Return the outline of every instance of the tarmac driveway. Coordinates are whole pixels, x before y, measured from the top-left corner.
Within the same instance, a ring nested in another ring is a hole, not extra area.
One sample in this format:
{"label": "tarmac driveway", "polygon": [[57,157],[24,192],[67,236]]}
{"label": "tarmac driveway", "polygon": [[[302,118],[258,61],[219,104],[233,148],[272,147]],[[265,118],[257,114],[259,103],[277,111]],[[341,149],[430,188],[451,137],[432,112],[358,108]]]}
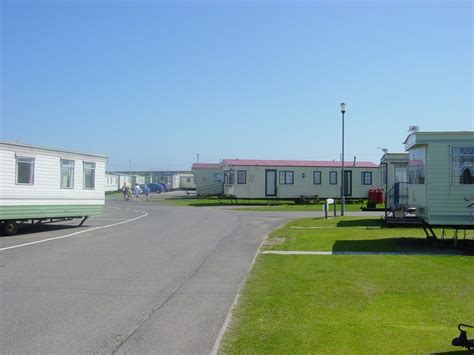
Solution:
{"label": "tarmac driveway", "polygon": [[260,244],[268,233],[284,221],[284,217],[269,217],[203,208],[161,206],[149,203],[108,200],[105,215],[88,220],[81,228],[45,227],[29,229],[15,237],[0,237],[0,350],[5,353],[116,353],[210,353],[228,312]]}

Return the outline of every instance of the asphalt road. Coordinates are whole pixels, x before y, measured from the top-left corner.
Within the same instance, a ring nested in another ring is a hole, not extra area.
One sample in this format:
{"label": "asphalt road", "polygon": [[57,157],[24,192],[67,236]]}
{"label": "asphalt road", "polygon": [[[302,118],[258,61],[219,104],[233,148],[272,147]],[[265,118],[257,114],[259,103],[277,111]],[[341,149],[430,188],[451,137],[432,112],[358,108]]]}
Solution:
{"label": "asphalt road", "polygon": [[128,202],[108,199],[104,215],[90,219],[81,227],[70,227],[78,222],[22,229],[21,234],[11,237],[0,237],[0,352],[16,354],[35,353],[210,353],[241,284],[262,241],[268,233],[291,217],[315,216],[315,213],[286,213],[230,211],[217,209],[165,206],[143,202]]}
{"label": "asphalt road", "polygon": [[[0,352],[7,353],[209,353],[212,348],[241,283],[261,242],[268,232],[283,222],[282,218],[235,215],[231,212],[201,208],[158,206],[151,203],[108,200],[104,215],[89,220],[80,228],[70,228],[71,223],[23,229],[19,235],[0,238]],[[129,221],[133,221],[105,228],[96,228]]]}

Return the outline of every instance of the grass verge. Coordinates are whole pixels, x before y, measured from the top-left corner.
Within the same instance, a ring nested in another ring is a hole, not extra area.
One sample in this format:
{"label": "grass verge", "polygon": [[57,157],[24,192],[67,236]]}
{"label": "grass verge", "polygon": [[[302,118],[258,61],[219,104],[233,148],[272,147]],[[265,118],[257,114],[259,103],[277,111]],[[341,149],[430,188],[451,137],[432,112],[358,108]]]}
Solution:
{"label": "grass verge", "polygon": [[[213,198],[181,197],[159,198],[151,195],[150,200],[161,204],[183,206],[203,207],[226,206],[241,207],[242,210],[251,211],[314,211],[323,212],[323,203],[295,204],[295,202],[290,200],[267,200],[245,199],[232,200],[227,198]],[[354,202],[356,203],[345,203],[345,211],[361,211],[361,207],[365,207],[367,203]],[[337,211],[340,211],[340,205],[336,205]],[[382,203],[376,207],[383,208]],[[331,214],[332,210],[328,212]]]}
{"label": "grass verge", "polygon": [[[260,254],[243,289],[239,304],[234,311],[232,323],[221,344],[220,353],[345,353],[368,354],[392,353],[397,354],[417,353],[422,354],[455,351],[450,340],[458,335],[456,327],[458,323],[472,324],[474,320],[474,257],[460,255],[440,256],[396,255],[345,255],[323,256],[295,255],[266,255]],[[422,230],[411,228],[382,228],[377,219],[346,218],[340,219],[308,219],[292,222],[271,235],[264,247],[269,250],[355,250],[365,250],[438,252],[443,246],[432,247],[425,243]],[[469,338],[474,337],[471,331]]]}

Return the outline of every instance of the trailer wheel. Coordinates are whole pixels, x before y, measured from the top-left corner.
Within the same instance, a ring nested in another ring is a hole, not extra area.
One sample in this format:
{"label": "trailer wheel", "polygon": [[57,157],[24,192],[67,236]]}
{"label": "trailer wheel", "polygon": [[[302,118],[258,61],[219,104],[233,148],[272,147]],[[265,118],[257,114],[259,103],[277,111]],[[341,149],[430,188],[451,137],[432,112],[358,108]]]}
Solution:
{"label": "trailer wheel", "polygon": [[16,234],[18,229],[16,221],[10,220],[6,220],[8,221],[4,221],[3,226],[3,234],[7,236],[11,236]]}

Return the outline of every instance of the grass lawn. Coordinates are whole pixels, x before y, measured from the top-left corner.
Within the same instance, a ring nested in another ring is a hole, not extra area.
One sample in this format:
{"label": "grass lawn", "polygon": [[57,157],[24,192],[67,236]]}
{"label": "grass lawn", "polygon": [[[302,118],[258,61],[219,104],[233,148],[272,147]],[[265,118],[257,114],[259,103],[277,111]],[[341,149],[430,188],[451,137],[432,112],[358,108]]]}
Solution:
{"label": "grass lawn", "polygon": [[[233,200],[226,198],[222,199],[214,198],[196,198],[198,197],[180,198],[173,197],[162,199],[150,195],[150,200],[162,204],[184,206],[202,207],[215,206],[241,206],[242,210],[251,211],[316,211],[321,212],[323,211],[323,207],[322,203],[301,204],[295,204],[295,202],[290,200],[266,200],[244,199],[238,199],[238,203]],[[366,205],[366,203],[346,203],[345,208],[346,211],[361,211],[361,207]],[[337,205],[337,211],[340,212],[340,205]],[[384,204],[380,204],[376,207],[382,208]],[[332,208],[328,213],[332,214]]]}
{"label": "grass lawn", "polygon": [[[458,336],[457,323],[474,324],[474,257],[458,255],[441,256],[392,255],[337,255],[329,256],[260,254],[244,287],[231,324],[221,344],[220,353],[291,353],[424,354],[462,350],[451,346],[451,339]],[[423,230],[408,228],[381,228],[378,219],[345,217],[336,219],[307,219],[295,221],[276,231],[269,237],[263,250],[320,250],[413,251],[436,252],[441,250],[441,246],[434,248],[424,242]],[[468,338],[474,338],[474,331],[468,331]]]}
{"label": "grass lawn", "polygon": [[202,207],[215,206],[258,206],[275,205],[290,204],[294,204],[294,201],[274,200],[267,200],[239,199],[237,205],[235,201],[227,198],[220,199],[216,198],[208,198],[186,197],[179,197],[159,198],[150,196],[150,200],[156,202],[164,204],[172,205],[185,206]]}

